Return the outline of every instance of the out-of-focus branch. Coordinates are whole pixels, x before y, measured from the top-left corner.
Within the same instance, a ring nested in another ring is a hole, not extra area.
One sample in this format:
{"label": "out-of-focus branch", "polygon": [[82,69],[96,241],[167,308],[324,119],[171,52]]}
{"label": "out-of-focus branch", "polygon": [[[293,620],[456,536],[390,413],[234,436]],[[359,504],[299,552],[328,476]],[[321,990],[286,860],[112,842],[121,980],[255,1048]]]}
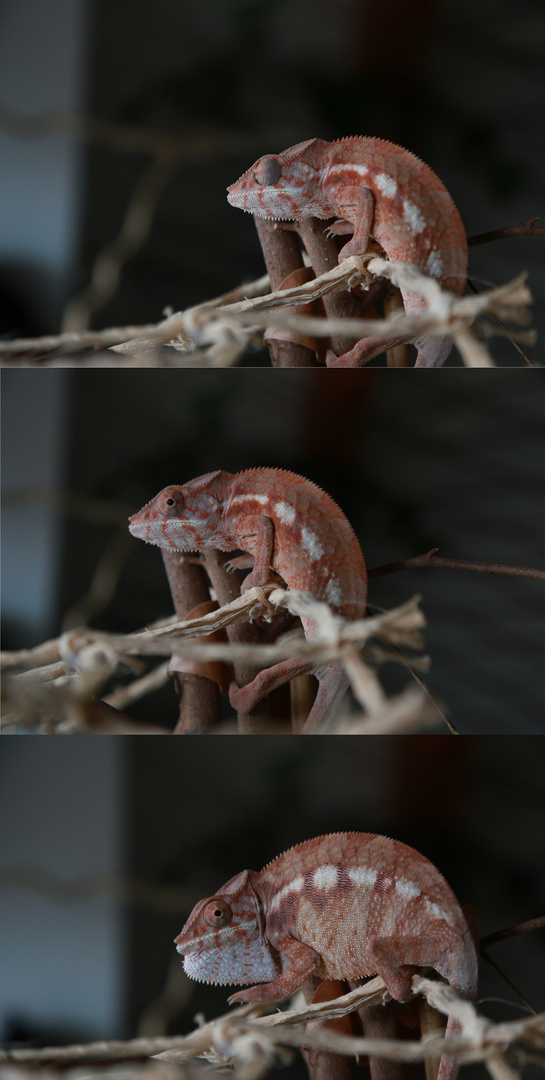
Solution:
{"label": "out-of-focus branch", "polygon": [[462,570],[498,575],[519,576],[541,580],[545,580],[545,570],[529,567],[523,567],[506,564],[498,564],[482,561],[456,559],[440,557],[434,553],[439,549],[435,548],[426,554],[412,557],[369,569],[369,579],[409,569],[428,567]]}
{"label": "out-of-focus branch", "polygon": [[[531,295],[521,275],[504,285],[473,296],[459,297],[443,291],[436,280],[424,276],[414,267],[372,256],[352,256],[319,277],[298,286],[248,298],[236,303],[212,301],[169,316],[153,327],[135,328],[119,348],[139,351],[143,346],[147,349],[163,344],[172,345],[179,354],[179,365],[229,366],[236,363],[258,329],[272,326],[316,337],[346,336],[353,340],[368,336],[382,342],[398,338],[410,339],[423,335],[453,337],[467,366],[491,366],[493,362],[474,330],[487,337],[492,331],[487,316],[524,325],[529,321],[527,308]],[[310,317],[281,309],[308,304],[332,292],[349,289],[358,284],[368,285],[378,278],[388,278],[396,285],[403,284],[425,297],[428,307],[424,314],[407,316],[396,312],[387,319],[331,318]],[[8,357],[68,345],[74,349],[76,340],[73,335],[65,341],[62,337],[0,343],[0,356]],[[518,334],[521,340],[534,340],[534,334],[527,332]],[[92,359],[75,361],[77,365],[96,362]],[[245,286],[242,291],[249,295],[251,286]],[[159,362],[151,356],[150,365]],[[53,363],[65,363],[55,359]]]}

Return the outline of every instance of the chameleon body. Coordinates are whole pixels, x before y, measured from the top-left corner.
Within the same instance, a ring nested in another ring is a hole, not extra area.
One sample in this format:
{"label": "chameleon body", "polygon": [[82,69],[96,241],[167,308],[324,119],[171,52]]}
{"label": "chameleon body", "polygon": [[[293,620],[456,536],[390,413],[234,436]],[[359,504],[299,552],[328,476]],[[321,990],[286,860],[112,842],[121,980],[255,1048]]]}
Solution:
{"label": "chameleon body", "polygon": [[[450,887],[434,865],[415,850],[395,840],[369,833],[345,832],[326,835],[299,844],[286,851],[258,873],[246,870],[233,877],[215,896],[198,902],[175,942],[177,951],[184,956],[184,970],[191,979],[217,984],[258,984],[233,994],[229,1002],[277,1001],[293,993],[312,973],[323,979],[356,980],[379,973],[395,1001],[408,1001],[412,995],[410,983],[414,967],[433,967],[452,987],[471,1000],[476,996],[478,965],[475,945],[463,912]],[[439,1080],[453,1080],[458,1070],[453,1058],[442,1058]],[[449,1018],[447,1036],[458,1031],[458,1024]]]}
{"label": "chameleon body", "polygon": [[[431,168],[408,150],[380,138],[350,137],[331,142],[313,139],[298,144],[279,154],[262,157],[228,190],[228,202],[259,217],[298,221],[307,216],[337,220],[332,227],[333,232],[342,233],[353,230],[353,237],[340,249],[339,262],[349,256],[365,254],[371,236],[380,244],[391,260],[414,265],[425,274],[437,279],[443,288],[457,295],[462,295],[466,285],[468,258],[466,236],[459,213],[449,193]],[[326,363],[331,366],[360,366],[403,338],[379,343],[365,338],[341,358],[329,351]],[[413,341],[418,351],[416,366],[431,367],[443,364],[451,348],[450,339],[420,338]],[[425,311],[425,300],[403,286],[401,290],[407,314],[419,314]]]}
{"label": "chameleon body", "polygon": [[[135,536],[164,548],[185,551],[214,547],[227,552],[238,548],[250,554],[254,569],[243,582],[242,591],[267,582],[273,569],[290,588],[311,592],[316,599],[327,602],[334,612],[348,619],[363,618],[366,608],[367,577],[364,559],[357,539],[346,517],[331,497],[309,480],[290,472],[275,468],[254,468],[235,474],[219,471],[209,473],[178,487],[167,487],[130,519],[130,531]],[[347,689],[348,678],[341,663],[337,662],[316,668],[309,658],[293,658],[281,662],[260,672],[250,684],[241,688],[232,683],[229,696],[233,707],[242,712],[250,712],[265,695],[295,676],[312,672],[319,681],[317,696],[305,725],[305,731],[315,730],[326,720]],[[303,617],[304,635],[310,640],[317,633],[315,624]],[[233,565],[248,566],[248,559],[232,559]]]}

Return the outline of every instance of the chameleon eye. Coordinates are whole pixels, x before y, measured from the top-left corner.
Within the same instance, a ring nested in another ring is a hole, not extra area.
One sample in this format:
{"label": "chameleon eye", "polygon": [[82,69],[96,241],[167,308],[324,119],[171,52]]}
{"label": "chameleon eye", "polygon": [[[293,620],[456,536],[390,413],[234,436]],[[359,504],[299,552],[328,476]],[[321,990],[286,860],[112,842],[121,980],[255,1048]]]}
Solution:
{"label": "chameleon eye", "polygon": [[203,910],[202,914],[205,922],[210,926],[220,929],[227,925],[231,920],[232,916],[232,912],[228,904],[219,898],[215,898],[208,902]]}
{"label": "chameleon eye", "polygon": [[176,517],[184,510],[184,498],[181,492],[176,488],[170,488],[165,491],[163,495],[161,510],[164,516],[169,517]]}
{"label": "chameleon eye", "polygon": [[268,157],[261,160],[256,166],[254,173],[255,182],[263,186],[269,186],[276,183],[280,176],[280,168],[276,159],[272,157]]}

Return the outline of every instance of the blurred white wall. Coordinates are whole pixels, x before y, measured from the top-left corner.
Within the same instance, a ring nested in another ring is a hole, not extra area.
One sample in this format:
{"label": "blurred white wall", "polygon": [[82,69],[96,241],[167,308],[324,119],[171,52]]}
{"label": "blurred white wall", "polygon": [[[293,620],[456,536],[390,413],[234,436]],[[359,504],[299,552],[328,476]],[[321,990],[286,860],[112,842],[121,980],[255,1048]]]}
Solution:
{"label": "blurred white wall", "polygon": [[[102,896],[68,901],[34,889],[20,887],[0,888],[0,1040],[15,1028],[78,1039],[107,1038],[123,1034],[125,1018],[125,952],[124,913],[120,905]],[[53,881],[69,882],[95,874],[121,873],[125,833],[125,789],[121,740],[84,737],[73,740],[37,738],[25,740],[25,754],[19,753],[19,738],[3,740],[0,762],[0,820],[3,826],[0,848],[0,874],[10,867],[42,872]]]}
{"label": "blurred white wall", "polygon": [[[24,490],[30,487],[63,488],[68,463],[66,441],[69,372],[63,371],[3,370],[1,379],[2,399],[2,485],[4,496],[2,520],[2,608],[5,625],[10,631],[10,640],[3,647],[16,647],[20,643],[36,644],[55,633],[57,625],[58,595],[62,553],[61,543],[63,519],[55,509],[37,501],[23,499]],[[17,492],[16,502],[9,499]]]}
{"label": "blurred white wall", "polygon": [[[20,290],[23,300],[32,308],[46,330],[56,330],[75,259],[78,236],[75,228],[81,195],[81,147],[77,140],[67,135],[45,132],[38,137],[10,131],[5,121],[0,128],[0,268]],[[11,113],[29,118],[50,112],[81,109],[85,85],[85,58],[84,49],[88,2],[82,0],[3,0],[0,10],[0,103]]]}

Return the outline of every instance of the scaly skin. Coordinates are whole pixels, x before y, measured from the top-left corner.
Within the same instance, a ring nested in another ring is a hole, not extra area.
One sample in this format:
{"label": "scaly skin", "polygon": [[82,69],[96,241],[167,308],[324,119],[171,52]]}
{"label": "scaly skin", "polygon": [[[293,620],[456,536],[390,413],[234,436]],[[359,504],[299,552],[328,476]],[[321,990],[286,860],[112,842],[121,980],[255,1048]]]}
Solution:
{"label": "scaly skin", "polygon": [[[262,157],[234,184],[228,188],[228,202],[259,217],[300,221],[302,217],[338,218],[332,231],[347,232],[347,223],[353,226],[353,237],[340,251],[339,262],[351,255],[365,254],[370,237],[378,241],[391,260],[414,265],[424,273],[437,279],[443,288],[457,295],[462,295],[466,284],[468,259],[466,235],[460,216],[449,193],[431,168],[409,151],[383,139],[364,137],[349,137],[330,143],[317,139],[307,140],[279,154]],[[328,366],[355,366],[363,364],[403,338],[379,343],[365,338],[341,358],[329,351]],[[418,351],[416,366],[432,367],[443,364],[451,348],[450,339],[420,338],[413,341]],[[418,314],[426,310],[423,298],[403,286],[401,290],[407,314]]]}
{"label": "scaly skin", "polygon": [[[233,994],[229,1002],[277,1001],[295,992],[312,973],[323,979],[356,980],[379,973],[394,1000],[405,1002],[411,999],[411,978],[415,967],[432,967],[466,998],[476,999],[478,968],[476,948],[466,918],[450,887],[434,865],[412,848],[384,836],[354,832],[328,834],[296,845],[267,865],[261,872],[243,871],[231,879],[215,896],[198,902],[174,944],[184,957],[184,970],[191,979],[217,984],[258,984]],[[455,1080],[458,1070],[454,1059],[442,1057],[438,1080]],[[447,1036],[458,1033],[459,1025],[449,1018]]]}
{"label": "scaly skin", "polygon": [[[257,468],[234,474],[218,471],[204,475],[182,486],[166,488],[130,519],[130,530],[133,535],[164,548],[185,551],[214,547],[227,552],[239,548],[253,557],[253,569],[243,582],[242,591],[266,583],[272,570],[279,574],[289,588],[311,592],[316,599],[327,602],[334,612],[348,619],[364,618],[366,608],[367,578],[365,563],[358,541],[347,519],[331,497],[310,481],[293,473],[273,468]],[[229,694],[231,703],[238,712],[250,712],[263,697],[295,676],[312,672],[320,682],[317,696],[304,728],[306,732],[315,730],[323,724],[346,691],[348,679],[341,663],[335,663],[316,668],[310,659],[296,658],[286,660],[260,672],[249,685],[239,688],[233,682]],[[303,628],[308,640],[316,634],[316,627],[310,620],[302,618]]]}

